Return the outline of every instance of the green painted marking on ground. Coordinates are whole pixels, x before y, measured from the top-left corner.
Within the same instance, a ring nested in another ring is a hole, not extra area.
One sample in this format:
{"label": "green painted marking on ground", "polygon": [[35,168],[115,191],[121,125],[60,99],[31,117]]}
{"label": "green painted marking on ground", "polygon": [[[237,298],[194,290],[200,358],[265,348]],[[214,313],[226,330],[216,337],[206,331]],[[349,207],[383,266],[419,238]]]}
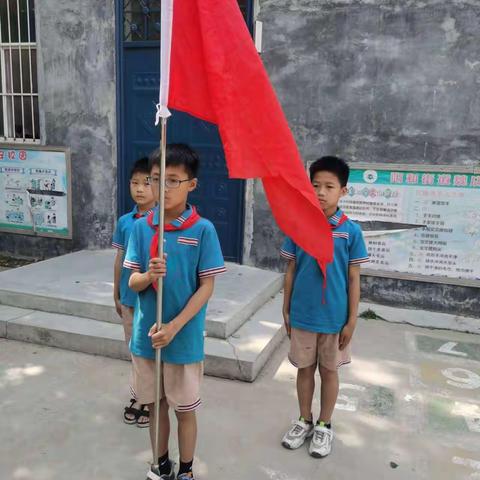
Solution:
{"label": "green painted marking on ground", "polygon": [[480,343],[458,342],[453,342],[456,344],[450,349],[454,352],[463,353],[467,355],[455,355],[454,353],[450,353],[438,351],[444,345],[453,341],[449,340],[422,335],[416,335],[415,337],[418,350],[425,353],[436,353],[441,355],[450,356],[450,357],[455,356],[459,358],[464,358],[472,360],[480,361]]}
{"label": "green painted marking on ground", "polygon": [[434,398],[429,401],[427,405],[427,419],[428,429],[439,432],[464,433],[469,431],[464,418],[460,415],[455,415],[451,413],[455,410],[455,403],[451,400],[440,398]]}
{"label": "green painted marking on ground", "polygon": [[476,436],[480,435],[480,404],[453,400],[445,398],[434,398],[429,400],[427,407],[427,413],[428,425],[431,430],[458,433],[470,432]]}
{"label": "green painted marking on ground", "polygon": [[368,386],[366,395],[362,399],[360,402],[360,409],[365,410],[369,413],[378,416],[385,417],[389,417],[393,416],[395,403],[395,398],[393,390],[382,386]]}

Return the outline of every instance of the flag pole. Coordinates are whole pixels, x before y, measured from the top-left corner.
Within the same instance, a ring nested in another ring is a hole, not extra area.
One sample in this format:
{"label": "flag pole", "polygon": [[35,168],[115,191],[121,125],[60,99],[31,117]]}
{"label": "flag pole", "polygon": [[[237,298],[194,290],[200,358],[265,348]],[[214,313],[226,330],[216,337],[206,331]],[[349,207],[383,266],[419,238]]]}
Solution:
{"label": "flag pole", "polygon": [[[155,125],[161,125],[160,132],[160,169],[158,205],[159,215],[158,232],[158,258],[164,259],[164,233],[165,215],[164,210],[167,143],[167,121],[170,114],[168,107],[168,101],[170,70],[170,63],[173,17],[173,0],[161,0],[160,35],[160,77],[159,102],[156,106],[157,110]],[[156,348],[155,357],[155,393],[154,420],[153,469],[155,473],[159,471],[158,459],[160,455],[159,446],[159,423],[161,394],[163,379],[161,371],[161,350]],[[157,332],[162,328],[163,306],[163,291],[164,279],[160,277],[157,284],[156,305],[156,320]]]}
{"label": "flag pole", "polygon": [[[159,195],[158,199],[159,211],[158,238],[158,257],[162,259],[164,256],[164,225],[165,221],[164,212],[165,184],[167,124],[167,118],[163,117],[161,120],[161,139],[160,137],[161,148],[159,190]],[[158,460],[160,454],[159,449],[159,418],[160,410],[161,388],[163,379],[161,373],[161,350],[156,348],[155,369],[156,376],[155,389],[154,422],[155,420],[154,431],[154,441],[153,464],[155,469],[159,469]],[[163,279],[161,276],[158,280],[156,308],[156,318],[157,332],[161,329],[162,325],[163,307]]]}

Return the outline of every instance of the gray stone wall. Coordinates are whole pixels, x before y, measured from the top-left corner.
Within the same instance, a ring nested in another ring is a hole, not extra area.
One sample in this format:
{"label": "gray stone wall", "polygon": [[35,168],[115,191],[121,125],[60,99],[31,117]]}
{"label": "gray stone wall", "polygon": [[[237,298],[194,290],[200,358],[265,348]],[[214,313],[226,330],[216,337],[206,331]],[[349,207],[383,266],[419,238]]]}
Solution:
{"label": "gray stone wall", "polygon": [[43,0],[36,3],[39,96],[42,142],[47,145],[70,147],[72,152],[73,223],[74,235],[73,241],[29,237],[20,235],[0,234],[0,252],[30,257],[43,258],[85,248],[101,248],[110,245],[116,209],[116,180],[115,49],[115,17],[114,0],[101,1],[93,0]]}
{"label": "gray stone wall", "polygon": [[[259,0],[259,18],[263,23],[263,59],[306,163],[326,154],[337,154],[353,162],[472,165],[480,164],[480,1],[466,0]],[[277,253],[281,238],[272,221],[261,189],[255,188],[253,237],[249,262],[271,268],[283,268]],[[381,280],[364,281],[365,292],[377,300],[385,299],[386,291],[370,287]],[[430,307],[443,308],[440,293]],[[413,283],[413,288],[405,288],[405,292],[425,287]],[[457,298],[455,305],[462,305],[462,299]]]}
{"label": "gray stone wall", "polygon": [[400,279],[390,279],[364,275],[362,279],[362,299],[390,306],[399,306],[405,308],[429,310],[478,318],[480,314],[480,297],[478,288],[469,286],[454,286],[446,284],[411,281]]}

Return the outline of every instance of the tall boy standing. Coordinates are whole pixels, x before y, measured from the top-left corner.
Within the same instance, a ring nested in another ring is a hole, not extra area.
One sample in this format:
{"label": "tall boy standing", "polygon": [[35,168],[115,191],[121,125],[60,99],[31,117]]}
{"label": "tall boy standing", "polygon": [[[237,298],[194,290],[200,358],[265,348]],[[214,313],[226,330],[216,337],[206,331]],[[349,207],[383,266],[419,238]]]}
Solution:
{"label": "tall boy standing", "polygon": [[[336,157],[322,157],[310,166],[310,177],[322,209],[331,225],[334,242],[334,260],[327,267],[327,279],[324,279],[316,260],[287,238],[282,247],[281,254],[289,261],[285,279],[283,314],[286,328],[291,340],[289,359],[297,369],[297,391],[300,413],[300,417],[283,437],[282,446],[291,449],[299,448],[307,438],[312,437],[308,452],[315,457],[325,457],[331,452],[333,436],[331,421],[339,390],[338,367],[350,362],[350,342],[356,325],[360,293],[360,264],[368,261],[368,255],[360,227],[349,219],[338,207],[338,202],[347,192],[349,168],[345,161]],[[321,379],[321,407],[318,420],[314,426],[312,412],[312,402],[315,389],[315,373],[318,367]]]}
{"label": "tall boy standing", "polygon": [[[132,335],[130,346],[133,356],[134,376],[134,387],[141,402],[149,405],[151,416],[154,411],[155,391],[155,349],[161,348],[161,365],[162,387],[159,419],[151,418],[150,426],[152,451],[154,447],[155,421],[159,424],[159,471],[149,471],[148,478],[174,479],[174,466],[169,457],[168,448],[170,429],[168,410],[173,407],[178,421],[178,441],[180,453],[180,463],[177,480],[190,480],[194,479],[192,467],[197,437],[196,409],[201,405],[200,388],[203,375],[205,314],[208,301],[213,292],[215,276],[226,271],[218,238],[213,224],[199,216],[195,209],[187,203],[188,195],[196,188],[199,163],[198,155],[186,145],[174,144],[167,147],[164,212],[165,216],[165,251],[167,260],[157,258],[158,244],[158,210],[136,224],[130,239],[124,266],[133,270],[129,284],[139,295],[138,307],[135,311]],[[156,280],[161,276],[165,276],[163,284],[163,310],[162,327],[158,332],[156,326]],[[152,190],[158,197],[160,152],[156,150],[150,158]]]}

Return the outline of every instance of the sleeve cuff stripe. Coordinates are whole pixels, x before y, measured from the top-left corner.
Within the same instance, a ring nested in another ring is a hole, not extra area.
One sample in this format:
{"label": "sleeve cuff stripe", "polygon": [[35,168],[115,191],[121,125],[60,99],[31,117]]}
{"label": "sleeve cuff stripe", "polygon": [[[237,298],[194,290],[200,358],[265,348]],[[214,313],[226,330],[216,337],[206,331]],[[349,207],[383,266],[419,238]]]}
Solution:
{"label": "sleeve cuff stripe", "polygon": [[214,267],[207,269],[201,270],[200,269],[199,274],[205,273],[208,273],[212,271],[221,270],[226,270],[226,268],[223,264],[222,266]]}
{"label": "sleeve cuff stripe", "polygon": [[124,261],[123,266],[126,268],[130,269],[134,269],[139,270],[140,268],[140,264],[133,262],[128,261]]}
{"label": "sleeve cuff stripe", "polygon": [[280,253],[284,258],[291,259],[296,259],[296,255],[288,252],[284,250],[281,250]]}
{"label": "sleeve cuff stripe", "polygon": [[226,271],[226,267],[218,267],[220,268],[216,268],[200,271],[198,274],[199,277],[202,278],[213,276],[227,272]]}
{"label": "sleeve cuff stripe", "polygon": [[124,248],[124,246],[118,243],[112,242],[112,247],[123,250]]}
{"label": "sleeve cuff stripe", "polygon": [[369,262],[369,257],[365,257],[367,258],[354,259],[350,261],[349,260],[349,264],[356,264],[365,263]]}

